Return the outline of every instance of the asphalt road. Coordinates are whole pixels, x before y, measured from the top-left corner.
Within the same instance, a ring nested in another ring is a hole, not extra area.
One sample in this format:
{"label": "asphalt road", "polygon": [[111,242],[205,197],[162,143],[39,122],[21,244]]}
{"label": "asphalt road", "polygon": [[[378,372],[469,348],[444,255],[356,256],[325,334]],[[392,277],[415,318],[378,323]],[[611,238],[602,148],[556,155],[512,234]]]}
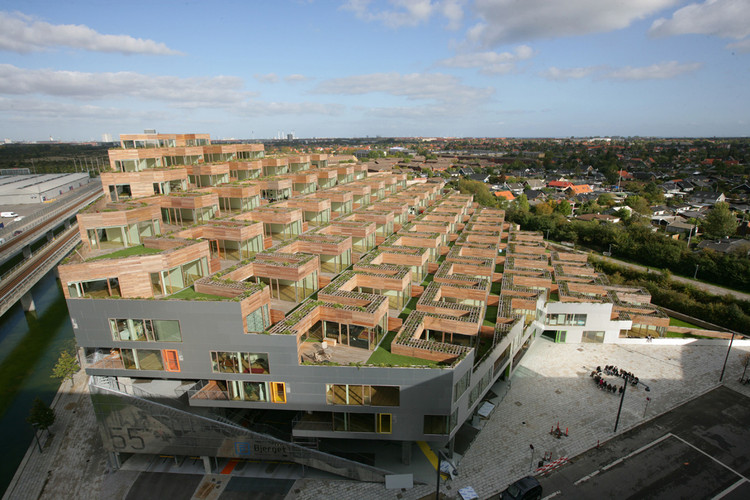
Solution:
{"label": "asphalt road", "polygon": [[750,428],[747,424],[750,420],[750,399],[722,386],[678,408],[644,424],[577,457],[561,468],[539,479],[546,498],[565,499],[596,499],[607,498],[630,499],[698,499],[709,498],[750,499]]}

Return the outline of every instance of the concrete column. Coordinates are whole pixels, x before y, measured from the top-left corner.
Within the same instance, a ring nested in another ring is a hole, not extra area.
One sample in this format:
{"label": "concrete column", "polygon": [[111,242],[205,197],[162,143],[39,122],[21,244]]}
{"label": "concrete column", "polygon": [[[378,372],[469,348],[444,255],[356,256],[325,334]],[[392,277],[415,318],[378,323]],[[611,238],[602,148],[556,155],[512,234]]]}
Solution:
{"label": "concrete column", "polygon": [[211,474],[212,472],[212,468],[211,464],[210,457],[206,456],[201,456],[202,460],[203,460],[204,468],[206,474]]}
{"label": "concrete column", "polygon": [[402,457],[401,457],[403,465],[410,465],[411,461],[412,451],[412,441],[402,441]]}
{"label": "concrete column", "polygon": [[54,236],[54,233],[51,231],[50,231],[46,233],[46,238],[48,242],[53,240]]}
{"label": "concrete column", "polygon": [[35,305],[33,297],[30,291],[21,297],[21,303],[23,308],[25,312],[35,312]]}
{"label": "concrete column", "polygon": [[28,246],[23,247],[22,253],[23,251],[23,257],[26,259],[32,256],[30,255],[32,254],[30,246],[26,245]]}
{"label": "concrete column", "polygon": [[71,224],[71,220],[69,219],[65,219],[65,223],[64,224],[66,229],[70,228]]}
{"label": "concrete column", "polygon": [[455,437],[451,438],[448,444],[448,457],[452,459],[453,457],[455,445]]}

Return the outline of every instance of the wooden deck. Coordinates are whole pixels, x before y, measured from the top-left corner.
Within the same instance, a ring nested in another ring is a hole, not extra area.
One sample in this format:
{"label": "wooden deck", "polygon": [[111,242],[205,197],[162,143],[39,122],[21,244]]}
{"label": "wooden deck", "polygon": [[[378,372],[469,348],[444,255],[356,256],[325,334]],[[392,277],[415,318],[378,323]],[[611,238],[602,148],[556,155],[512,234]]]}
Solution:
{"label": "wooden deck", "polygon": [[344,365],[348,364],[365,363],[373,353],[369,350],[337,344],[335,347],[329,344],[327,348],[323,349],[320,342],[303,342],[300,346],[300,353],[304,361],[311,362],[325,363],[320,356],[316,356],[316,352],[324,351],[330,358],[328,361]]}

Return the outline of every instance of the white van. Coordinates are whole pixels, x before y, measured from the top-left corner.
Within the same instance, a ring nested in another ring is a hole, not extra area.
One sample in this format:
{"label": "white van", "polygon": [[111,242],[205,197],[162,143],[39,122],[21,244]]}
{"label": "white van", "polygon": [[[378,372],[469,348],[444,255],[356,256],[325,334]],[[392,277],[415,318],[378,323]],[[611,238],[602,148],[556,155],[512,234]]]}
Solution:
{"label": "white van", "polygon": [[18,217],[18,214],[14,212],[9,212],[2,212],[0,213],[0,217],[7,218],[13,218]]}

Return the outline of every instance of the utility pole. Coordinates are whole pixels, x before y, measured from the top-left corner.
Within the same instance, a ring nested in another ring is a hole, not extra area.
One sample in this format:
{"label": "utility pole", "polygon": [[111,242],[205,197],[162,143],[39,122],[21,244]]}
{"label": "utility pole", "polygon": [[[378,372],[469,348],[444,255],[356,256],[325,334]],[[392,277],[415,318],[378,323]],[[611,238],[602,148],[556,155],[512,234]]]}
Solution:
{"label": "utility pole", "polygon": [[699,266],[697,263],[696,266],[693,279],[697,279],[697,274],[699,267]]}

